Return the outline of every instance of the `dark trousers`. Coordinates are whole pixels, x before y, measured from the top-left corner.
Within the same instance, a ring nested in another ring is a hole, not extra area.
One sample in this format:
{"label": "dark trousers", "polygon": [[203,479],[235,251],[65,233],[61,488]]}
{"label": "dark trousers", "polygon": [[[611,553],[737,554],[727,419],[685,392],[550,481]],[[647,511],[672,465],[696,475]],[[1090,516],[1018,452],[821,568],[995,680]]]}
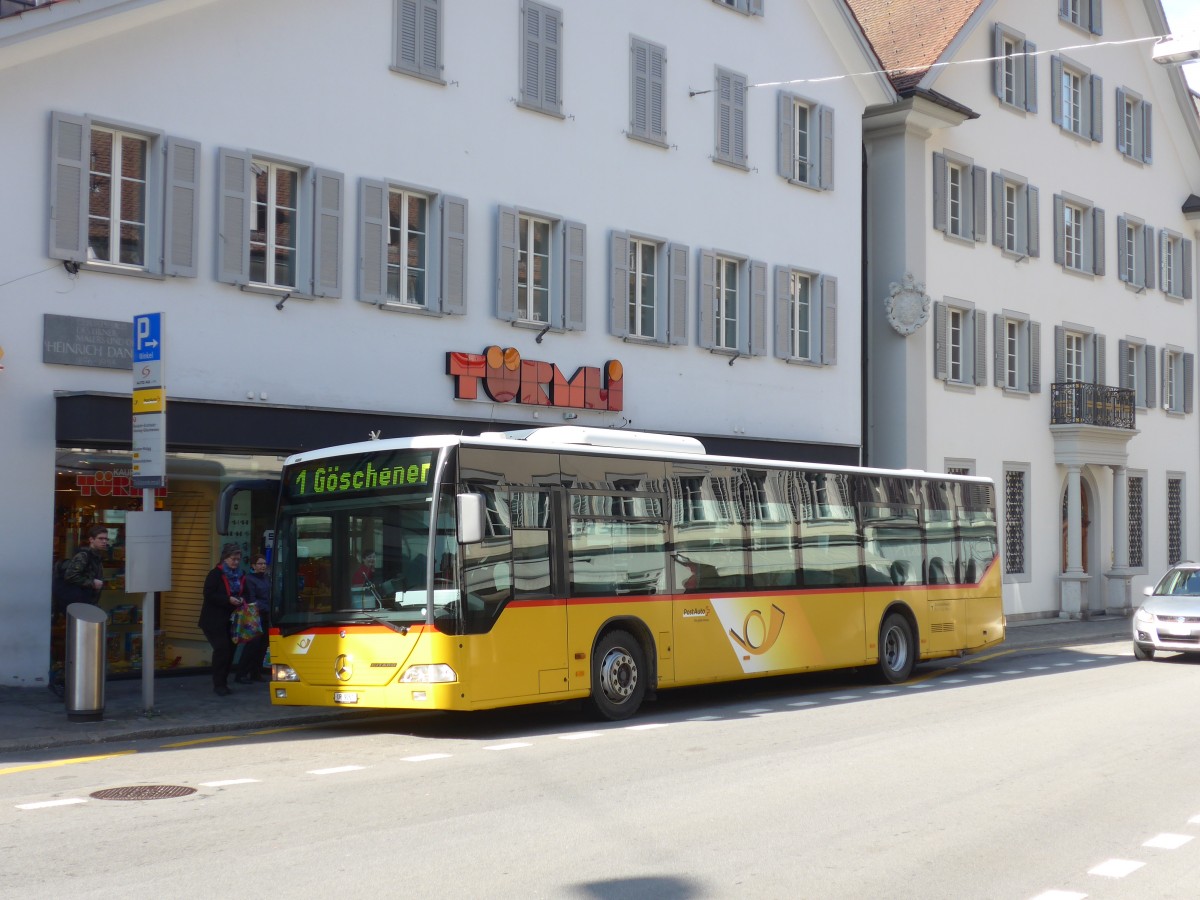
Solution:
{"label": "dark trousers", "polygon": [[234,646],[231,639],[228,626],[217,629],[203,629],[205,636],[212,648],[212,677],[214,687],[226,687],[231,667],[234,650]]}
{"label": "dark trousers", "polygon": [[236,669],[238,677],[261,677],[261,672],[268,645],[268,639],[265,634],[261,634],[242,646],[240,658]]}

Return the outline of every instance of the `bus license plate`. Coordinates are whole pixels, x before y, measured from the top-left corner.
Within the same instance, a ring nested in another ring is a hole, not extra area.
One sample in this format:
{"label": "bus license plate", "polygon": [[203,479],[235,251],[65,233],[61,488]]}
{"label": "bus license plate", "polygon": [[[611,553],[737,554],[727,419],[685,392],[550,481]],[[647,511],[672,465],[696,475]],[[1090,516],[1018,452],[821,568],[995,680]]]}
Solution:
{"label": "bus license plate", "polygon": [[353,692],[335,692],[333,696],[334,702],[339,703],[358,703],[358,694]]}

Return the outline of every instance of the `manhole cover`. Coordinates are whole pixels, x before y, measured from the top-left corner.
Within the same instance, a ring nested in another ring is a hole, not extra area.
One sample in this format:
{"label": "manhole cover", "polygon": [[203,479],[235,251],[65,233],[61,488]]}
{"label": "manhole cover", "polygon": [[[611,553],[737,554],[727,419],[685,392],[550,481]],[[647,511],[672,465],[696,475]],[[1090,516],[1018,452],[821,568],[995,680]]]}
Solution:
{"label": "manhole cover", "polygon": [[144,785],[140,786],[121,787],[101,790],[90,794],[91,798],[101,800],[118,800],[122,801],[139,800],[152,800],[176,798],[186,796],[196,792],[195,788],[182,786],[162,785]]}

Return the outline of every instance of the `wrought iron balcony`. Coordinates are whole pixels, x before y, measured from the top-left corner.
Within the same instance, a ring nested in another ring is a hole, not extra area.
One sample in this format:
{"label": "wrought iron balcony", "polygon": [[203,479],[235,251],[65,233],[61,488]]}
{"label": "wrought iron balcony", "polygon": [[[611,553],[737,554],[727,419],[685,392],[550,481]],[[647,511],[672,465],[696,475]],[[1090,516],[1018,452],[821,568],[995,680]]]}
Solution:
{"label": "wrought iron balcony", "polygon": [[1052,383],[1051,390],[1051,425],[1079,424],[1135,430],[1135,392],[1130,389],[1080,382]]}

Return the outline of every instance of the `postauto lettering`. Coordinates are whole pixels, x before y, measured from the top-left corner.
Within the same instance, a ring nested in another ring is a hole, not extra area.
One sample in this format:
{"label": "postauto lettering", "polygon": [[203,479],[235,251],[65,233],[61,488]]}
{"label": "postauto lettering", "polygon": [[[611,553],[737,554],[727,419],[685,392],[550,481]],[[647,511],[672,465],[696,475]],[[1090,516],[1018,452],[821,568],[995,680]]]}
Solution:
{"label": "postauto lettering", "polygon": [[289,478],[289,495],[294,498],[322,496],[327,497],[358,492],[409,488],[429,485],[431,459],[427,453],[419,457],[390,455],[378,457],[324,461],[294,469]]}

